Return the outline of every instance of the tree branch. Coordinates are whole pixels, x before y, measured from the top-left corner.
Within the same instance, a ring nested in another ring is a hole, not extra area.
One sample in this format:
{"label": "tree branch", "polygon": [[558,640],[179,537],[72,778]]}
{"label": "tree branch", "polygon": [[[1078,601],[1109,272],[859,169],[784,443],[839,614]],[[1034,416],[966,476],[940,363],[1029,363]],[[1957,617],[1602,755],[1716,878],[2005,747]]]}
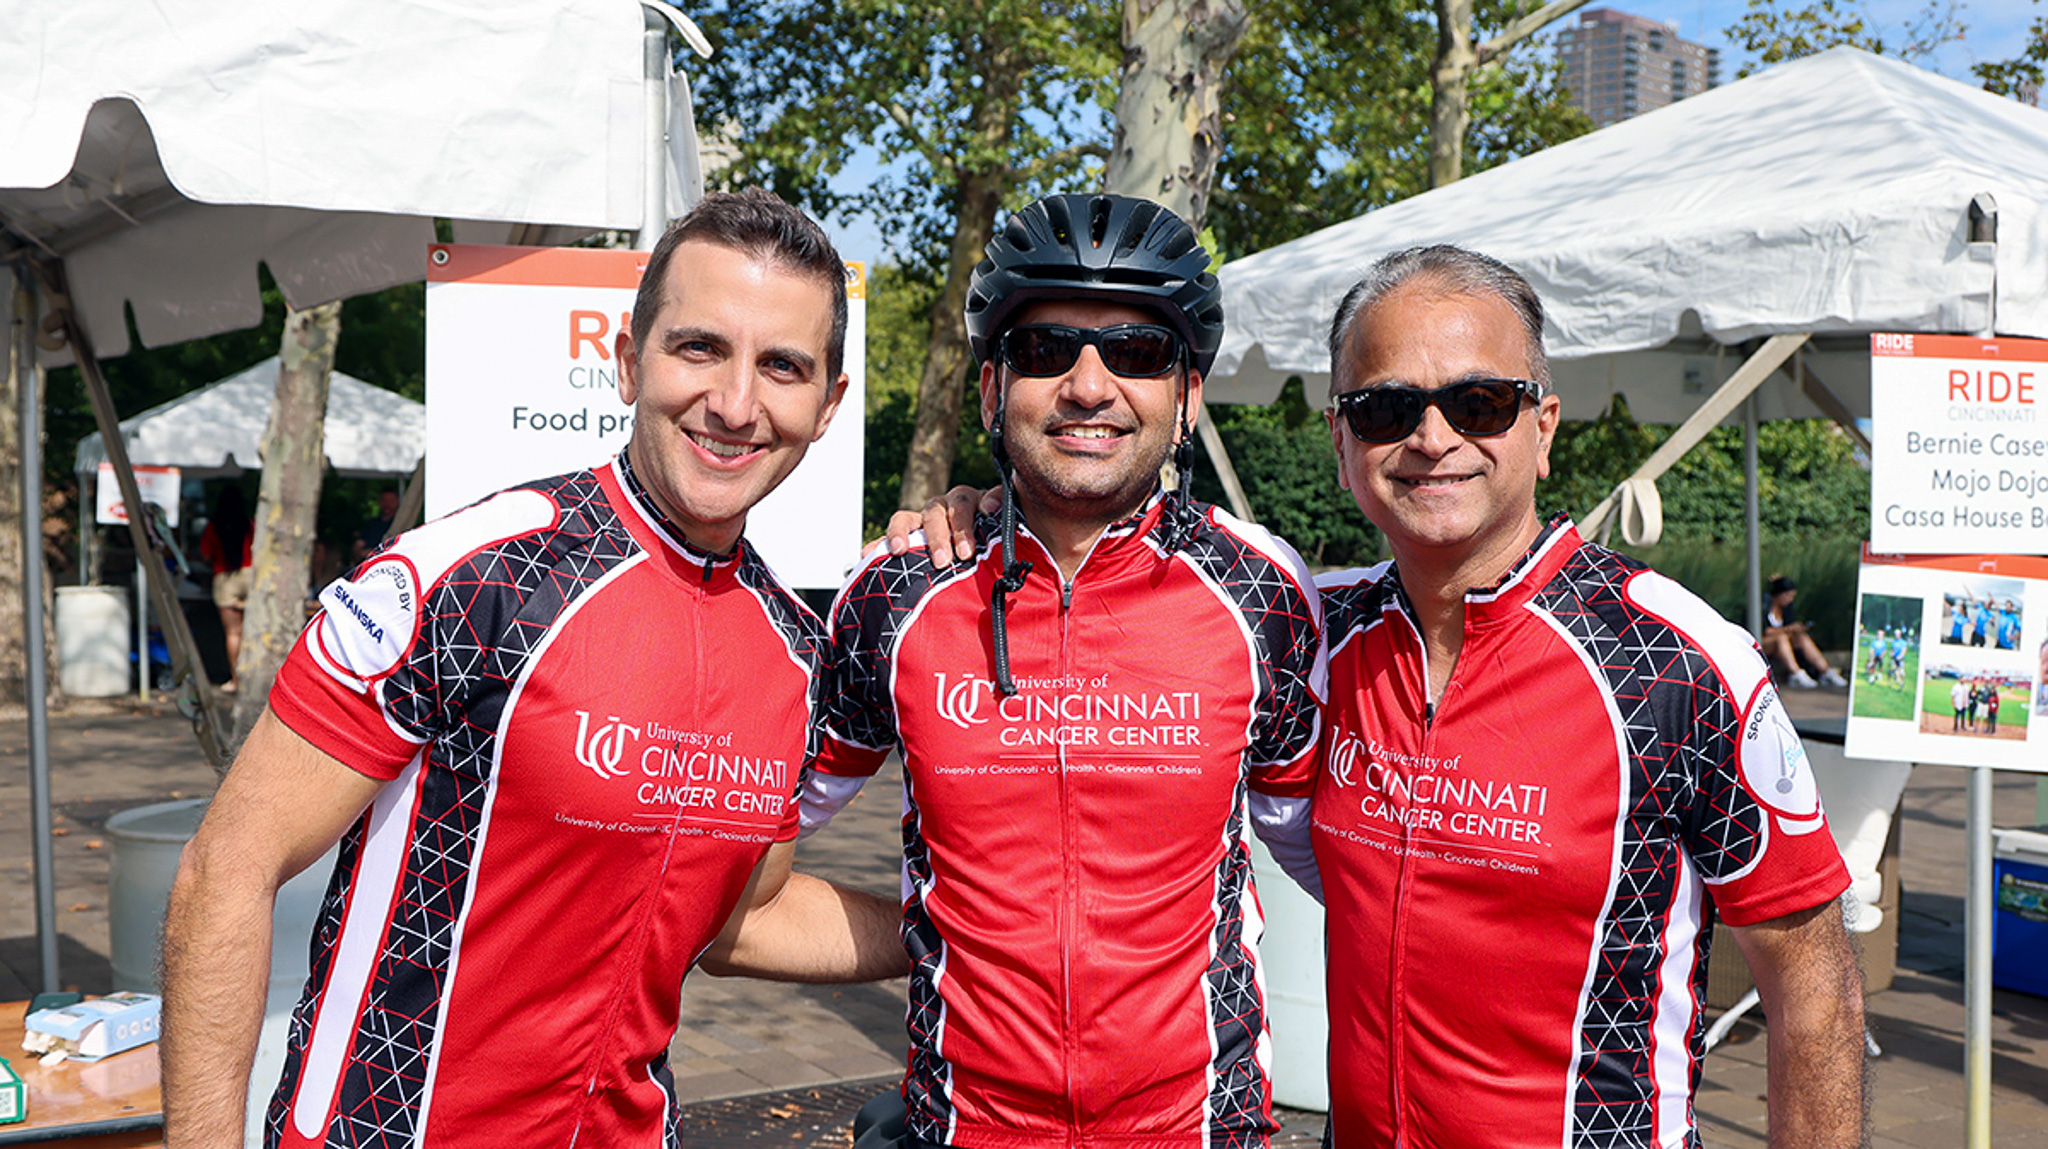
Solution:
{"label": "tree branch", "polygon": [[[909,111],[893,100],[883,106],[892,120],[909,139],[912,145],[934,169],[954,178],[958,177],[957,166],[952,157],[932,144],[929,140],[916,126]],[[1587,0],[1578,0],[1581,4]]]}
{"label": "tree branch", "polygon": [[1502,55],[1518,43],[1554,21],[1584,6],[1589,0],[1554,0],[1511,24],[1498,35],[1481,45],[1478,50],[1479,64],[1484,65]]}
{"label": "tree branch", "polygon": [[1024,181],[1035,179],[1048,170],[1079,159],[1085,156],[1106,160],[1110,154],[1109,148],[1100,142],[1086,142],[1069,146],[1039,157],[1027,165],[1016,170],[1017,180]]}

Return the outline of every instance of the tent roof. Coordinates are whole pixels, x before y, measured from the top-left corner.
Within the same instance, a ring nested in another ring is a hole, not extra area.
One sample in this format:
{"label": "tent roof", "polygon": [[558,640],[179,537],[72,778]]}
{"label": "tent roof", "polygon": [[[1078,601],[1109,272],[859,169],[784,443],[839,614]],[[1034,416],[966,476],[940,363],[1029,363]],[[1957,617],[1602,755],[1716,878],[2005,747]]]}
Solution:
{"label": "tent roof", "polygon": [[[236,473],[243,469],[260,469],[258,450],[274,401],[280,358],[273,356],[243,371],[120,422],[132,463],[139,465],[177,466],[196,476]],[[424,405],[337,371],[331,375],[323,444],[328,464],[345,477],[411,474],[425,449],[425,410]],[[107,457],[97,431],[79,442],[75,471],[92,472]]]}
{"label": "tent roof", "polygon": [[[1546,345],[1556,361],[1682,345],[1708,356],[1713,347],[1776,333],[1952,332],[2048,335],[2048,125],[2048,113],[1888,59],[1840,48],[1783,65],[1228,264],[1221,269],[1228,329],[1212,376],[1211,399],[1268,402],[1288,374],[1327,375],[1327,327],[1344,292],[1376,257],[1407,246],[1448,241],[1498,257],[1528,276],[1549,308]],[[1985,192],[1996,200],[1998,242],[1969,243],[1970,203]]]}
{"label": "tent roof", "polygon": [[[264,262],[296,308],[422,279],[435,216],[456,220],[460,242],[507,243],[515,222],[534,225],[515,242],[550,244],[596,229],[641,227],[646,116],[641,0],[511,0],[485,5],[359,0],[307,10],[266,0],[164,0],[139,6],[124,0],[0,0],[0,229],[32,248],[65,258],[76,304],[103,357],[128,349],[122,302],[132,302],[143,343],[154,347],[260,322],[257,262]],[[687,97],[670,103],[669,209],[679,215],[688,188],[676,169],[695,164]],[[0,233],[0,256],[15,245]],[[44,361],[69,362],[68,349]]]}

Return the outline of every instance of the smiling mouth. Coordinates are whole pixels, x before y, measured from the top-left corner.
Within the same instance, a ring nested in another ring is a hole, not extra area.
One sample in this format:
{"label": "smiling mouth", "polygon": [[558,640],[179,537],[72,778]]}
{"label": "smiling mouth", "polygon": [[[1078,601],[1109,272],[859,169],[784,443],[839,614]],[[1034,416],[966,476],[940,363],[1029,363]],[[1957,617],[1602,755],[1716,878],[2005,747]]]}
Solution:
{"label": "smiling mouth", "polygon": [[728,443],[694,432],[685,431],[686,436],[694,443],[709,453],[724,459],[738,459],[764,449],[762,444],[738,444]]}
{"label": "smiling mouth", "polygon": [[1447,475],[1443,476],[1398,477],[1395,481],[1407,487],[1427,489],[1447,487],[1475,478],[1475,475]]}
{"label": "smiling mouth", "polygon": [[1124,436],[1129,433],[1127,430],[1103,425],[1078,425],[1056,428],[1050,433],[1057,437],[1103,440]]}

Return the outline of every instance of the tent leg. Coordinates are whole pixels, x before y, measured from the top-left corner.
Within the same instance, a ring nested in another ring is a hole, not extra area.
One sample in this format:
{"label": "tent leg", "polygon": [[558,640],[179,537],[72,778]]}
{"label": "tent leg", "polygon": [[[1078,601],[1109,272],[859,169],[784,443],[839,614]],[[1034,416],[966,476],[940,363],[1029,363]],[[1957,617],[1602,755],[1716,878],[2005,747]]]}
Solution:
{"label": "tent leg", "polygon": [[423,514],[425,455],[422,455],[401,494],[400,501],[388,526],[385,542],[419,524]]}
{"label": "tent leg", "polygon": [[651,251],[667,227],[667,139],[670,62],[667,21],[655,12],[643,10],[643,69],[645,129],[642,224],[633,247]]}
{"label": "tent leg", "polygon": [[174,675],[181,685],[189,681],[196,697],[195,732],[212,767],[220,774],[227,769],[231,747],[230,728],[221,700],[209,682],[169,577],[153,545],[140,508],[144,506],[118,424],[118,418],[94,354],[92,342],[75,312],[68,309],[66,273],[62,262],[41,263],[38,268],[55,303],[62,308],[64,332],[89,397],[112,470],[120,486],[140,575],[145,579],[170,650]]}
{"label": "tent leg", "polygon": [[22,572],[25,671],[23,683],[29,753],[35,897],[41,992],[54,992],[60,989],[54,886],[53,829],[47,717],[47,672],[42,587],[40,396],[36,384],[34,331],[36,312],[34,291],[24,269],[17,267],[13,287],[10,369],[19,399],[20,421]]}
{"label": "tent leg", "polygon": [[[1646,460],[1623,485],[1638,479],[1654,481],[1728,416],[1774,371],[1808,340],[1809,334],[1773,335]],[[1618,487],[1579,521],[1579,532],[1585,538],[1600,538],[1620,507],[1622,487]]]}
{"label": "tent leg", "polygon": [[1246,522],[1257,522],[1223,440],[1210,415],[1206,401],[1198,411],[1197,432],[1201,442],[1217,472],[1233,514]]}
{"label": "tent leg", "polygon": [[1756,398],[1753,392],[1745,399],[1743,408],[1745,492],[1746,605],[1748,629],[1753,636],[1762,634],[1763,617],[1760,545],[1760,515],[1759,436]]}

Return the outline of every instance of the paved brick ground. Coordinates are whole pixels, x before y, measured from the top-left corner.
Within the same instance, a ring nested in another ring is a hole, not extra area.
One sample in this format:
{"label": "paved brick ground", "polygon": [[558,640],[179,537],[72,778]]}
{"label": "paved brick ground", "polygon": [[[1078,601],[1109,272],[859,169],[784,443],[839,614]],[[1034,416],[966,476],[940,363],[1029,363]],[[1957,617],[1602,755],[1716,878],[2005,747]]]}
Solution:
{"label": "paved brick ground", "polygon": [[[695,976],[685,986],[683,1028],[670,1052],[680,1090],[707,1145],[739,1140],[838,1145],[853,1110],[901,1069],[903,983],[809,988]],[[1961,1045],[1964,770],[1921,767],[1908,790],[1903,813],[1900,972],[1894,986],[1869,1000],[1872,1032],[1885,1051],[1874,1067],[1873,1145],[1945,1147],[1961,1143],[1963,1095]],[[180,719],[119,704],[76,704],[52,720],[58,914],[65,983],[93,992],[107,988],[106,845],[100,830],[108,813],[137,805],[211,793],[213,779]],[[25,997],[36,980],[24,722],[0,716],[0,997]],[[1994,1001],[1994,1143],[2005,1149],[2048,1149],[2048,999],[2000,992]],[[858,802],[800,851],[800,867],[879,892],[896,889],[897,785],[894,775],[877,778]],[[1707,1062],[1698,1107],[1707,1144],[1718,1149],[1764,1145],[1763,1101],[1768,1025],[1745,1023]],[[2004,775],[1997,789],[1995,819],[2004,826],[2033,821],[2034,783],[2028,776]],[[1797,715],[1840,713],[1842,695],[1824,692],[1789,696]],[[1304,1149],[1322,1130],[1319,1115],[1290,1114],[1290,1137]]]}

